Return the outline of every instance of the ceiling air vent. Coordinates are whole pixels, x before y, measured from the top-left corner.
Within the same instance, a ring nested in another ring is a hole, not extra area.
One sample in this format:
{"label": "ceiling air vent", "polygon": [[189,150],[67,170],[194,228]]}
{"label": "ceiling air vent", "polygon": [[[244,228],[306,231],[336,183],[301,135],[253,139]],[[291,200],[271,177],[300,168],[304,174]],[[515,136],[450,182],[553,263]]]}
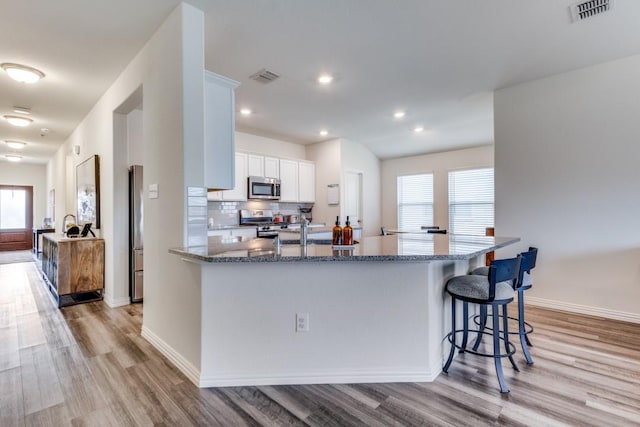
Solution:
{"label": "ceiling air vent", "polygon": [[250,76],[250,78],[258,82],[265,84],[272,82],[280,77],[279,75],[273,72],[266,69],[262,69]]}
{"label": "ceiling air vent", "polygon": [[591,0],[579,3],[570,6],[571,12],[572,17],[574,22],[580,21],[610,10],[613,5],[613,0]]}

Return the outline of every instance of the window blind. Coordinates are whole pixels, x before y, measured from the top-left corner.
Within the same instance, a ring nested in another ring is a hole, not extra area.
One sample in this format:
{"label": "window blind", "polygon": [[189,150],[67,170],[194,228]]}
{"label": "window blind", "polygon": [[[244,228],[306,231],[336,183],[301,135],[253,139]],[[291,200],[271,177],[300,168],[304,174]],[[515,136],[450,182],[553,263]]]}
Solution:
{"label": "window blind", "polygon": [[449,231],[454,234],[485,235],[485,228],[494,226],[494,168],[483,168],[469,170],[451,171],[448,176],[449,186]]}
{"label": "window blind", "polygon": [[397,208],[398,230],[405,231],[418,231],[423,225],[428,226],[433,225],[433,174],[420,174],[416,175],[397,176]]}

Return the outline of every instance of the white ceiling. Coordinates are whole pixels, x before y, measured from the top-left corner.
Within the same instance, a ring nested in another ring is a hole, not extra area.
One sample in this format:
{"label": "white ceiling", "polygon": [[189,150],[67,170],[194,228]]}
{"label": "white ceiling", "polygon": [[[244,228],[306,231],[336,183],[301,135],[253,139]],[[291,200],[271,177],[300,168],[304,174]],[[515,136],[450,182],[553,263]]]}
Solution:
{"label": "white ceiling", "polygon": [[[276,0],[190,0],[206,14],[206,68],[241,82],[236,98],[238,107],[251,107],[257,113],[247,118],[237,115],[237,129],[305,144],[337,137],[347,138],[366,145],[382,159],[493,143],[492,93],[495,89],[618,58],[640,53],[640,2],[636,0],[616,0],[613,10],[582,22],[571,23],[568,0],[515,1],[511,0],[401,0],[332,0],[314,1]],[[0,139],[19,139],[31,144],[25,149],[25,161],[46,162],[178,2],[174,0],[66,0],[62,1],[24,0],[3,5],[0,20],[0,62],[19,62],[42,69],[48,76],[35,86],[19,85],[0,72],[0,115],[9,114],[13,105],[31,107],[35,122],[28,130],[15,128],[0,119]],[[264,67],[281,75],[277,81],[265,85],[249,80],[249,76]],[[321,72],[333,73],[336,81],[328,87],[320,87],[315,80]],[[392,112],[400,107],[408,112],[403,120],[393,119]],[[419,135],[411,131],[419,123],[427,130]],[[0,144],[0,159],[9,151],[5,144]],[[325,127],[331,134],[321,138],[317,132]],[[51,132],[40,137],[41,127],[51,128]]]}

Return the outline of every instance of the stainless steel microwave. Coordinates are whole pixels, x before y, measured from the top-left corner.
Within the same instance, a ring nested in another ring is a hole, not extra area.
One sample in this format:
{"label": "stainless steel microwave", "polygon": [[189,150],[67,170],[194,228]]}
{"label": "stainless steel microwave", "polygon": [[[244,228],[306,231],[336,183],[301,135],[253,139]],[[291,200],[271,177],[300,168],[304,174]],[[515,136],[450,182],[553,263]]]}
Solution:
{"label": "stainless steel microwave", "polygon": [[254,176],[249,176],[248,179],[248,199],[267,200],[280,200],[280,179]]}

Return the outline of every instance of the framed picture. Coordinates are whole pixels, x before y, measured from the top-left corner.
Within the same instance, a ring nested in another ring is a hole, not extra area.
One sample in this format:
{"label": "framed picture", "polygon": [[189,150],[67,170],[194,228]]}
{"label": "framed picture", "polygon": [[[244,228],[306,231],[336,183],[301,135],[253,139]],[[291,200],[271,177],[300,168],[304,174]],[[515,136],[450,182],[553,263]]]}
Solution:
{"label": "framed picture", "polygon": [[99,156],[95,155],[77,165],[76,172],[77,200],[77,223],[81,225],[89,222],[95,224],[96,229],[100,229],[100,201],[99,168]]}

